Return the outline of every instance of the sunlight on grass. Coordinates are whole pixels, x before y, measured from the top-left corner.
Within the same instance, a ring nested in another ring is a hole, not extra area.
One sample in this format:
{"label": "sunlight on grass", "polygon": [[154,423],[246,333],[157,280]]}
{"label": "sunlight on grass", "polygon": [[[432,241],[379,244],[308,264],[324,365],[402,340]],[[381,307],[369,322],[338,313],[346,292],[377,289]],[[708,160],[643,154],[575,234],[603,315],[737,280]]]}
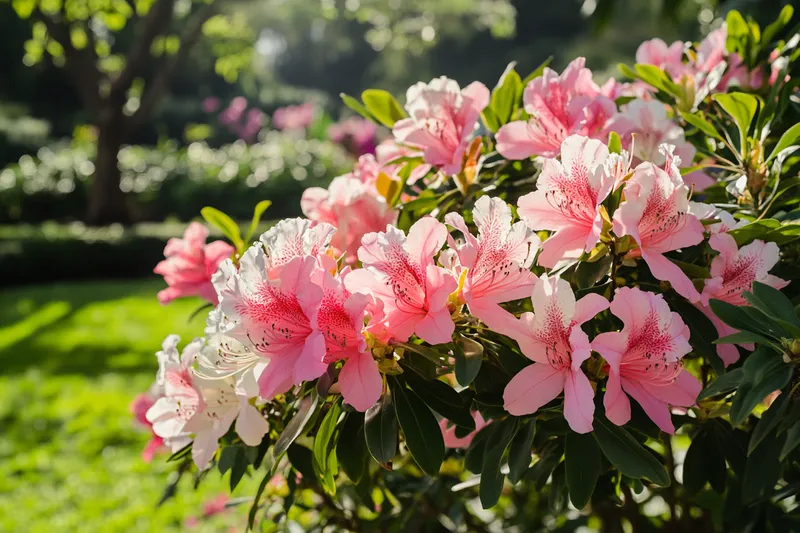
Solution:
{"label": "sunlight on grass", "polygon": [[[166,455],[159,455],[150,466],[142,461],[139,454],[149,436],[135,427],[127,407],[134,396],[150,386],[157,366],[154,354],[167,334],[179,333],[185,341],[202,334],[203,313],[188,323],[187,318],[202,303],[198,300],[178,301],[163,308],[154,297],[162,282],[150,280],[138,282],[85,283],[16,289],[0,294],[0,429],[0,493],[12,496],[0,499],[0,531],[183,531],[185,518],[202,514],[202,503],[225,491],[226,480],[213,471],[195,493],[190,477],[183,480],[175,498],[156,508],[173,466],[165,464]],[[199,523],[192,531],[223,531],[232,526],[241,532],[246,511],[244,507]],[[235,495],[252,495],[259,480],[244,479]]]}

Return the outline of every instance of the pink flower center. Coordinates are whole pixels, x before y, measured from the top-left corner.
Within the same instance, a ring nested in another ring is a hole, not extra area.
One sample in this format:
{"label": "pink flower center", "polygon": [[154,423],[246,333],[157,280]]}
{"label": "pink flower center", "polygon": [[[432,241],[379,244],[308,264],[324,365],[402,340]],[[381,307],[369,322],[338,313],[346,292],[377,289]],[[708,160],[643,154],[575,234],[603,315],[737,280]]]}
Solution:
{"label": "pink flower center", "polygon": [[177,403],[176,416],[181,420],[185,422],[192,418],[197,412],[200,405],[200,397],[198,393],[192,385],[192,381],[188,370],[168,370],[165,375],[166,382],[173,390],[170,395]]}
{"label": "pink flower center", "polygon": [[648,198],[647,203],[639,224],[639,230],[642,241],[651,246],[655,245],[672,236],[686,226],[686,213],[677,209],[677,194],[668,195],[656,182],[653,187]]}
{"label": "pink flower center", "polygon": [[738,256],[732,263],[728,265],[723,274],[723,281],[721,289],[714,297],[735,305],[748,305],[743,296],[743,291],[749,291],[752,287],[752,283],[756,279],[758,270],[762,263],[762,258],[754,254],[745,256]]}
{"label": "pink flower center", "polygon": [[628,339],[627,349],[621,361],[620,370],[621,376],[659,386],[667,385],[673,382],[681,372],[683,367],[680,360],[669,361],[669,355],[674,348],[674,339],[665,331],[659,327],[659,318],[657,314],[651,313],[644,322],[642,326],[631,333]]}
{"label": "pink flower center", "polygon": [[317,325],[325,337],[326,345],[326,355],[323,362],[329,363],[349,357],[352,349],[357,349],[358,343],[358,337],[352,319],[344,307],[343,300],[333,291],[326,291],[321,302],[317,317]]}
{"label": "pink flower center", "polygon": [[544,326],[536,333],[536,339],[545,345],[545,353],[549,364],[554,368],[558,370],[566,370],[570,368],[572,364],[572,347],[569,339],[572,329],[576,325],[575,321],[571,322],[565,328],[562,310],[555,303],[551,303],[545,311],[546,315]]}
{"label": "pink flower center", "polygon": [[237,307],[237,312],[249,321],[248,338],[258,352],[276,354],[283,346],[304,343],[306,338],[311,332],[310,324],[295,295],[284,293],[277,288],[267,283],[263,283],[251,300],[247,299]]}
{"label": "pink flower center", "polygon": [[588,225],[592,224],[597,213],[597,192],[591,186],[588,179],[589,169],[575,161],[569,169],[565,169],[566,173],[556,176],[554,186],[545,192],[545,197],[550,206],[562,213],[565,217]]}

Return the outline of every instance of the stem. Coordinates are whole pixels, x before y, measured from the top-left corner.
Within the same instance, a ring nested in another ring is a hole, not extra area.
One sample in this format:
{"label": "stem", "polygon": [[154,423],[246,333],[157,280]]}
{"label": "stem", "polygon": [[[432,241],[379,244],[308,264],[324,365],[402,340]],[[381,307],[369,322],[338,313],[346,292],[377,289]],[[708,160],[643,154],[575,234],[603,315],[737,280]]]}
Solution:
{"label": "stem", "polygon": [[616,281],[617,275],[617,270],[619,266],[619,258],[616,252],[616,244],[613,239],[610,244],[610,251],[612,255],[611,276],[611,292],[610,296],[613,298],[617,285]]}

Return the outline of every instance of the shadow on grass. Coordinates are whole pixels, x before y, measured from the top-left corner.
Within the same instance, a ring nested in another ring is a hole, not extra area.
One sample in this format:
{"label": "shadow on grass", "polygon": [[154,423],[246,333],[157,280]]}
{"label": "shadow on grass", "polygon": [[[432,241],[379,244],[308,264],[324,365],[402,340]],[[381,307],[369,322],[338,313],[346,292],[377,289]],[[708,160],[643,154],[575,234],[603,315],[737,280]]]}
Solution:
{"label": "shadow on grass", "polygon": [[18,288],[5,291],[0,296],[0,360],[4,375],[22,373],[32,368],[51,375],[65,374],[96,375],[108,372],[123,373],[155,372],[155,353],[164,337],[171,333],[178,333],[186,340],[202,335],[203,313],[188,323],[188,317],[203,303],[198,299],[180,300],[161,307],[156,298],[156,292],[165,286],[159,278],[146,280],[75,283]]}

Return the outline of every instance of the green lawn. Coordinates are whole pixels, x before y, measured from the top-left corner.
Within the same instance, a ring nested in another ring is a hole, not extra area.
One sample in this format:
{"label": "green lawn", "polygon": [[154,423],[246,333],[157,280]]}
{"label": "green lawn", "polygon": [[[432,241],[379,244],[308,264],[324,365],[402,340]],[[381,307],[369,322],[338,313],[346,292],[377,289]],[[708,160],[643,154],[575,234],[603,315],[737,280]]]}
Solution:
{"label": "green lawn", "polygon": [[[128,410],[131,399],[150,385],[156,371],[155,353],[166,334],[179,333],[185,341],[202,334],[204,317],[202,313],[188,323],[188,316],[202,303],[198,300],[180,300],[162,308],[155,298],[164,281],[155,280],[64,284],[4,290],[0,297],[0,492],[0,531],[60,532],[79,531],[181,531],[186,517],[201,514],[202,503],[225,491],[226,480],[213,471],[195,493],[189,476],[182,480],[176,497],[157,509],[157,504],[172,469],[161,454],[148,466],[139,455],[149,435],[136,428]],[[191,531],[225,531],[229,525],[242,532],[247,505],[202,522]],[[258,480],[245,479],[234,496],[252,495]]]}

